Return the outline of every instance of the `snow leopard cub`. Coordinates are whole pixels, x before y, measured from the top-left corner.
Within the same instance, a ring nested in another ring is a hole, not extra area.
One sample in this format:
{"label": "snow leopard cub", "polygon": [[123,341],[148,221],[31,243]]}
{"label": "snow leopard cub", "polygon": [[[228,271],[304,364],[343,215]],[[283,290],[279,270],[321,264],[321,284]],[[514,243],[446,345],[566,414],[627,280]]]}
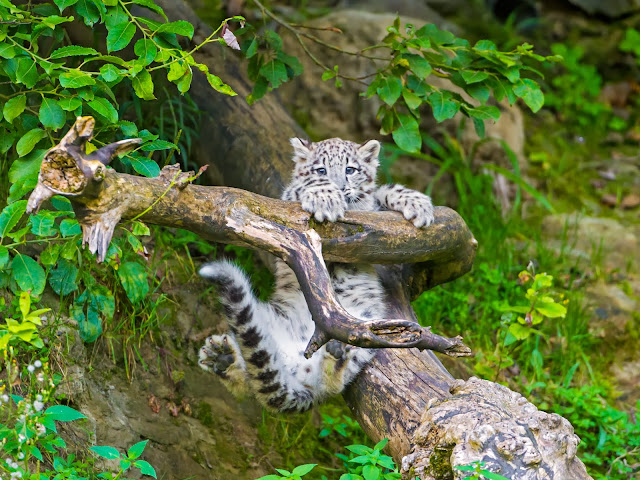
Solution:
{"label": "snow leopard cub", "polygon": [[[332,340],[307,360],[303,354],[314,329],[314,323],[294,273],[284,262],[277,260],[275,272],[275,292],[268,304],[257,299],[245,274],[233,264],[221,261],[205,264],[199,274],[218,284],[222,303],[225,308],[231,333],[208,337],[199,354],[201,367],[217,374],[225,385],[235,394],[253,393],[261,403],[270,408],[286,412],[307,410],[315,403],[330,395],[339,393],[375,355],[376,351],[348,346]],[[317,221],[336,221],[347,210],[396,210],[418,227],[428,226],[433,220],[433,207],[429,196],[398,185],[376,186],[375,181],[378,165],[379,141],[371,140],[361,145],[336,138],[314,143],[292,138],[295,167],[292,180],[283,193],[282,199],[300,202],[303,209],[313,214]],[[328,264],[333,287],[341,305],[355,317],[363,319],[381,319],[387,317],[384,292],[372,265]]]}

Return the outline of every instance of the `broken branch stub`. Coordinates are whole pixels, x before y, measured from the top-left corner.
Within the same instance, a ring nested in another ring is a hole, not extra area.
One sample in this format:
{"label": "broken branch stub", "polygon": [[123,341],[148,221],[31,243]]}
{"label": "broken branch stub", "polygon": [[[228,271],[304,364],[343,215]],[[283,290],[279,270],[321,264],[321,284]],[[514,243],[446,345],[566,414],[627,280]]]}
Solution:
{"label": "broken branch stub", "polygon": [[295,272],[317,328],[304,354],[309,356],[331,339],[367,348],[410,348],[429,349],[454,356],[469,355],[470,351],[458,337],[452,339],[438,336],[411,320],[397,319],[359,320],[348,313],[337,301],[323,257],[333,261],[351,263],[422,263],[426,265],[456,263],[449,276],[454,278],[471,267],[473,254],[462,267],[454,249],[475,252],[476,242],[459,216],[449,209],[437,208],[435,225],[419,230],[396,213],[349,212],[345,221],[315,225],[316,230],[309,228],[310,216],[295,203],[272,199],[233,188],[196,186],[189,183],[198,175],[181,172],[178,166],[166,166],[157,178],[147,178],[118,173],[104,166],[111,158],[134,147],[140,140],[126,140],[105,146],[89,155],[85,153],[86,142],[91,138],[94,122],[91,117],[80,117],[62,141],[45,155],[37,185],[28,202],[30,212],[35,212],[44,201],[56,194],[70,197],[77,218],[83,229],[83,242],[103,262],[115,229],[120,220],[137,218],[148,223],[188,229],[210,240],[263,250],[282,258]]}

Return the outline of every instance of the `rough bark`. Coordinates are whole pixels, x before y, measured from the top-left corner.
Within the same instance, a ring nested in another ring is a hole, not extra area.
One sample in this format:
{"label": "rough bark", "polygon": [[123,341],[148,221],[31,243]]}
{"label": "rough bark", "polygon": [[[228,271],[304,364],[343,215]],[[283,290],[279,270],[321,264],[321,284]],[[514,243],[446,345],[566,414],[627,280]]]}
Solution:
{"label": "rough bark", "polygon": [[[401,462],[407,479],[410,474],[421,472],[423,480],[459,478],[464,474],[451,468],[475,461],[488,461],[487,468],[496,472],[511,473],[511,479],[576,479],[589,478],[573,447],[577,441],[568,422],[538,411],[518,395],[492,383],[472,379],[465,383],[453,379],[432,352],[412,349],[384,349],[344,394],[360,423],[372,439],[390,438],[389,449],[396,461]],[[243,99],[251,88],[240,60],[229,51],[215,45],[200,50],[198,58],[230,84],[240,95],[234,98],[212,94],[204,79],[195,76],[192,94],[204,114],[199,154],[201,163],[212,165],[207,174],[213,182],[247,189],[269,196],[279,196],[291,170],[288,137],[303,135],[299,128],[272,94],[249,108]],[[455,224],[448,219],[441,233],[449,231],[459,248],[442,250],[414,264],[380,266],[379,270],[396,318],[414,319],[409,302],[422,291],[457,277],[468,270],[475,248],[470,236],[465,241],[459,238]],[[349,214],[346,222],[318,226],[318,233],[324,237],[323,252],[326,259],[333,261],[354,261],[349,250],[354,243],[364,238],[351,221],[357,219]],[[211,32],[183,1],[158,0],[172,20],[185,19],[197,25],[195,41]],[[383,260],[382,251],[372,251],[368,261],[411,262],[407,257]],[[291,216],[292,211],[283,210],[282,222],[306,222],[308,218]],[[553,458],[546,454],[549,439],[559,453]],[[173,225],[189,228],[189,220],[183,216]],[[364,227],[370,214],[358,214],[357,220]],[[446,210],[438,210],[437,219],[445,222]],[[401,247],[402,242],[387,240],[392,249]],[[246,239],[238,238],[236,244],[247,245]],[[343,234],[330,237],[337,228]]]}

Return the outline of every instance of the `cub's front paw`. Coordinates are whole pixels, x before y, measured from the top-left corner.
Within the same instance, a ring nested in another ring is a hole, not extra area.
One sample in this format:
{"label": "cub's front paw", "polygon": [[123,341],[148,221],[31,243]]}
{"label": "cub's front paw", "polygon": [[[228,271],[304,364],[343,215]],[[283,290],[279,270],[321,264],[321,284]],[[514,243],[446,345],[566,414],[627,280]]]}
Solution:
{"label": "cub's front paw", "polygon": [[414,192],[415,194],[403,196],[401,203],[401,207],[399,210],[407,220],[412,221],[415,226],[419,228],[425,226],[429,226],[434,220],[434,209],[430,197],[427,196],[418,192]]}
{"label": "cub's front paw", "polygon": [[207,371],[211,371],[225,379],[228,375],[230,369],[237,368],[242,368],[241,357],[239,349],[234,339],[228,335],[214,335],[207,338],[204,344],[199,351],[199,363],[200,367]]}
{"label": "cub's front paw", "polygon": [[304,210],[313,214],[315,219],[320,222],[326,220],[334,222],[339,218],[343,217],[346,209],[346,203],[343,192],[332,186],[326,186],[323,188],[305,192],[301,196],[301,205]]}

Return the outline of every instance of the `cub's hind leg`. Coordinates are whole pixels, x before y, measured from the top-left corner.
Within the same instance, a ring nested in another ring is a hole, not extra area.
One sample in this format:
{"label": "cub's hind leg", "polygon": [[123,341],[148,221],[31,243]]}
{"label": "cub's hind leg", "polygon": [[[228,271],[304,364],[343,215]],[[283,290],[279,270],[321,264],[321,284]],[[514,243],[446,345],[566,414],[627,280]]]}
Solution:
{"label": "cub's hind leg", "polygon": [[[292,318],[281,314],[289,305],[284,308],[259,301],[252,292],[250,284],[243,272],[234,265],[227,262],[213,262],[202,267],[199,274],[219,285],[220,300],[225,309],[230,328],[236,340],[237,351],[230,342],[234,355],[239,351],[246,367],[248,387],[265,406],[281,411],[302,411],[310,408],[314,401],[314,382],[306,382],[317,375],[317,369],[311,369],[309,376],[303,379],[299,378],[301,355],[300,341],[292,335]],[[223,359],[208,356],[208,351],[215,347],[205,345],[204,350],[205,362],[203,366],[208,367],[206,358],[212,358],[211,362],[225,363],[224,356],[230,353],[222,353]],[[218,339],[211,343],[221,350]]]}

